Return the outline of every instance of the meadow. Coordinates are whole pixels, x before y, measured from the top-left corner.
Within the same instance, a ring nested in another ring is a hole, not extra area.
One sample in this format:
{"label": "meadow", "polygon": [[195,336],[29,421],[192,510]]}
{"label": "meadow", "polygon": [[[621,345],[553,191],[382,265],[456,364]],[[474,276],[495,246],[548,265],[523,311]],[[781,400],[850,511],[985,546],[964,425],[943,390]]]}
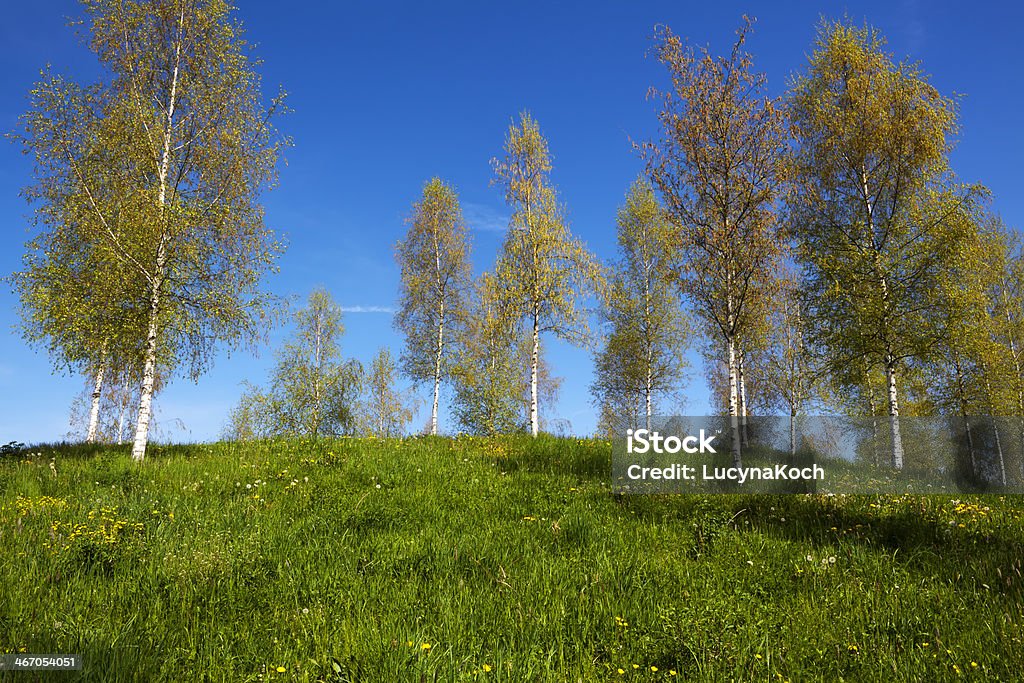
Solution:
{"label": "meadow", "polygon": [[3,680],[171,681],[837,681],[1018,680],[1024,668],[1024,508],[1014,496],[942,496],[742,495],[616,496],[610,487],[610,444],[593,440],[505,437],[320,440],[150,447],[146,462],[133,465],[125,448],[62,445],[13,450],[0,458],[0,651],[82,654],[83,671],[50,674],[8,673]]}

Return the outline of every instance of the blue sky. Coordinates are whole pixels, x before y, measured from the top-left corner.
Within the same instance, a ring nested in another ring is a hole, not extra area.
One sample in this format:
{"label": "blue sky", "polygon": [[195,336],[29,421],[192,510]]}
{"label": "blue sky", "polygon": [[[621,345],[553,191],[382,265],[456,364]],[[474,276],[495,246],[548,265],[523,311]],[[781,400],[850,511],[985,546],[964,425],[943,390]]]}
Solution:
{"label": "blue sky", "polygon": [[[476,272],[491,268],[508,214],[499,189],[491,186],[490,158],[500,154],[504,133],[516,113],[527,108],[537,118],[554,154],[553,176],[573,229],[605,261],[615,256],[614,215],[628,186],[642,168],[629,143],[657,135],[654,106],[644,98],[650,84],[663,84],[662,68],[647,54],[654,25],[661,23],[718,53],[729,49],[743,13],[759,18],[749,46],[773,93],[781,93],[806,61],[820,16],[866,19],[884,32],[895,55],[919,61],[943,94],[962,93],[960,138],[952,160],[963,180],[984,182],[994,192],[994,208],[1014,227],[1024,223],[1020,160],[1024,158],[1019,43],[1024,10],[1018,3],[925,2],[793,3],[597,2],[482,2],[446,3],[332,2],[282,3],[256,0],[237,3],[251,41],[257,44],[267,94],[283,85],[294,110],[280,125],[296,142],[281,170],[280,187],[265,197],[269,225],[285,234],[290,245],[269,287],[279,293],[303,298],[314,286],[323,285],[348,309],[343,352],[367,363],[381,344],[401,351],[388,311],[395,305],[399,275],[391,252],[425,180],[437,174],[457,187],[472,231]],[[13,131],[27,103],[26,95],[43,65],[80,80],[93,80],[98,68],[64,21],[81,13],[72,0],[8,3],[0,30],[0,131]],[[51,442],[67,434],[70,403],[83,386],[82,378],[55,374],[45,354],[27,347],[13,329],[17,320],[16,300],[6,287],[0,291],[0,441]],[[220,355],[198,384],[179,378],[158,398],[157,417],[171,440],[215,439],[245,380],[263,382],[273,361],[272,349],[287,335],[284,327],[259,354]],[[27,206],[18,195],[32,168],[13,143],[0,147],[0,274],[17,270],[27,235]],[[555,370],[564,380],[560,403],[549,417],[568,420],[576,433],[590,433],[596,421],[588,390],[592,377],[590,354],[546,339]],[[708,406],[701,367],[694,365],[689,386],[689,412],[701,414]],[[180,419],[186,430],[171,428]]]}

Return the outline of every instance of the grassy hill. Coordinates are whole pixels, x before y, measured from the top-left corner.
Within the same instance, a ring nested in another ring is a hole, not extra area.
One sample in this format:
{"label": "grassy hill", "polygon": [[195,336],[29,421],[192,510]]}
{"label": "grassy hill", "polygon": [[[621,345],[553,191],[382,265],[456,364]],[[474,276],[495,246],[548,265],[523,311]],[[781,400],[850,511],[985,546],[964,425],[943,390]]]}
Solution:
{"label": "grassy hill", "polygon": [[[84,655],[83,672],[46,675],[46,680],[377,681],[827,681],[1015,680],[1024,669],[1024,510],[1016,497],[705,496],[615,497],[608,482],[610,446],[597,440],[438,439],[358,440],[154,447],[144,465],[132,465],[125,449],[37,448],[0,457],[0,650]],[[44,680],[39,674],[17,673],[10,680]]]}

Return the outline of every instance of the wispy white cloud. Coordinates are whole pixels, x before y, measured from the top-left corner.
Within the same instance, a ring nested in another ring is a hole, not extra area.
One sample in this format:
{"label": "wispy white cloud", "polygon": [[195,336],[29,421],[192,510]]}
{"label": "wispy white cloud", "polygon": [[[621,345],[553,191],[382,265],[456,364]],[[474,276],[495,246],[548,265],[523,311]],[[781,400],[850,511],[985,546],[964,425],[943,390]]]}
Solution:
{"label": "wispy white cloud", "polygon": [[505,232],[508,227],[510,217],[507,213],[482,204],[466,203],[463,207],[463,215],[468,226],[471,230],[490,232]]}
{"label": "wispy white cloud", "polygon": [[378,313],[393,314],[396,312],[394,308],[382,306],[367,306],[358,305],[354,306],[342,306],[341,309],[343,313]]}
{"label": "wispy white cloud", "polygon": [[918,0],[904,0],[902,7],[907,19],[905,31],[909,49],[912,54],[917,53],[924,49],[926,45],[928,36],[926,27],[922,19],[920,4]]}

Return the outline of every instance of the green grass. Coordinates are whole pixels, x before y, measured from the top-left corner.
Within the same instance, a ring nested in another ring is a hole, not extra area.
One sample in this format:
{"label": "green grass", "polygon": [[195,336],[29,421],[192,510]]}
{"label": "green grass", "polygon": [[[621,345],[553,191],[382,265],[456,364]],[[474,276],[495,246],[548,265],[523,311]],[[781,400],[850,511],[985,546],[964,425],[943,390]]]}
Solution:
{"label": "green grass", "polygon": [[[1024,669],[1024,512],[1014,496],[873,497],[863,496],[614,496],[609,483],[610,448],[605,442],[546,439],[413,439],[397,441],[356,440],[154,447],[141,467],[131,463],[125,449],[35,448],[0,459],[0,650],[84,655],[83,672],[47,675],[47,680],[234,681],[839,681],[1016,680]],[[44,680],[39,674],[17,673],[8,680]]]}

